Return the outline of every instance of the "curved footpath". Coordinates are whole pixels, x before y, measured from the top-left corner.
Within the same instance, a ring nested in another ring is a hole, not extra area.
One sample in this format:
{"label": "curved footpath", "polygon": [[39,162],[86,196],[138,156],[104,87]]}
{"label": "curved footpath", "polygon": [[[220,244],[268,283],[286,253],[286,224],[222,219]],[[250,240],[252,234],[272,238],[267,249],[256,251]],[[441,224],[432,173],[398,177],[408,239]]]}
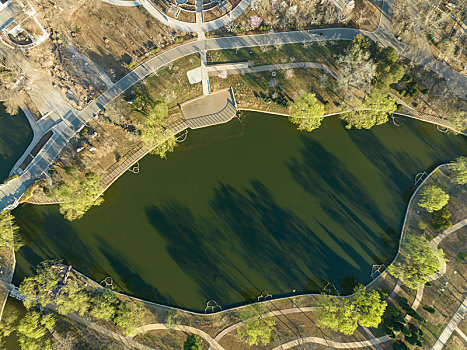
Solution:
{"label": "curved footpath", "polygon": [[164,13],[150,0],[138,0],[134,1],[118,0],[101,0],[103,2],[118,6],[141,6],[145,8],[145,10],[157,20],[163,24],[174,29],[187,32],[198,33],[204,33],[218,29],[223,27],[237,18],[246,10],[253,0],[241,0],[237,6],[224,15],[214,20],[200,23],[196,23],[181,21],[172,17],[168,16]]}

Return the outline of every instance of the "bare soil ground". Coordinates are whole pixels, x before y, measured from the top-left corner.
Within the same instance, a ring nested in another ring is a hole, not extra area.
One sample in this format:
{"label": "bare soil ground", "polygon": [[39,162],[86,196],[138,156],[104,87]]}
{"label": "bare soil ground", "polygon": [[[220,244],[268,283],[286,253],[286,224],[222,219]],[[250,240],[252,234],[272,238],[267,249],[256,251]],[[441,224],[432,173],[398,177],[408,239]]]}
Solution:
{"label": "bare soil ground", "polygon": [[176,31],[160,24],[141,7],[122,7],[110,5],[101,1],[89,2],[82,0],[75,1],[65,0],[57,4],[44,0],[39,0],[34,4],[39,13],[37,18],[50,35],[50,39],[27,53],[28,59],[37,68],[47,73],[55,86],[59,88],[68,99],[78,106],[83,106],[127,73],[132,62],[142,62],[157,51],[173,44],[178,37],[191,38],[191,34]]}

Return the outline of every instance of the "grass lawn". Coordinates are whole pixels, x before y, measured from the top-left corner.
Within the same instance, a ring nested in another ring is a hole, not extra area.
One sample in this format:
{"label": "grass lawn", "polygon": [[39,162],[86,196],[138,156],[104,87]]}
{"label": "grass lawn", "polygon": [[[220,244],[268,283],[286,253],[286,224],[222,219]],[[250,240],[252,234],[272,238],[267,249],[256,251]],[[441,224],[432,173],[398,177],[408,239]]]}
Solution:
{"label": "grass lawn", "polygon": [[255,66],[278,63],[297,62],[305,61],[325,63],[333,67],[335,60],[334,55],[339,54],[350,45],[351,41],[335,41],[331,42],[314,43],[300,44],[290,44],[274,47],[274,46],[242,48],[237,50],[233,49],[228,50],[208,51],[207,56],[208,64],[232,62],[250,62]]}

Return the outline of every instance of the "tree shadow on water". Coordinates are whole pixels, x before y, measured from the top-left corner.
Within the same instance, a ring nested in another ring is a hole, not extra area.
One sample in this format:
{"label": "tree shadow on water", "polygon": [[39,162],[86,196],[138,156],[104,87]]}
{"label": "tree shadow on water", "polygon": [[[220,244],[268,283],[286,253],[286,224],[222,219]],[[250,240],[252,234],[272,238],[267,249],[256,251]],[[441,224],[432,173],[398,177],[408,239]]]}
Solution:
{"label": "tree shadow on water", "polygon": [[[132,294],[138,297],[163,303],[167,305],[175,305],[174,300],[167,296],[161,294],[157,288],[143,280],[143,279],[137,271],[130,269],[133,265],[127,261],[122,255],[111,248],[106,240],[100,237],[96,237],[98,243],[99,249],[109,263],[112,268],[118,275],[113,277],[110,273],[103,270],[105,277],[109,276],[113,278],[116,285],[116,290],[128,294]],[[123,282],[121,283],[115,280],[116,278]],[[149,260],[147,263],[150,264]]]}
{"label": "tree shadow on water", "polygon": [[[302,159],[293,158],[287,165],[293,179],[306,191],[320,202],[321,207],[329,216],[342,225],[342,229],[347,231],[364,246],[368,246],[371,251],[372,246],[378,245],[379,234],[383,234],[386,229],[391,226],[390,216],[380,210],[374,194],[368,192],[363,182],[348,170],[345,164],[334,155],[326,150],[320,143],[308,137],[303,136],[302,140],[304,147],[301,151]],[[364,221],[376,225],[380,228],[376,234]]]}
{"label": "tree shadow on water", "polygon": [[176,263],[199,285],[199,293],[207,299],[213,298],[224,305],[241,302],[245,299],[253,299],[264,290],[276,294],[289,293],[292,289],[303,290],[312,286],[315,292],[320,290],[319,280],[327,276],[329,263],[336,264],[344,263],[341,257],[335,255],[317,236],[310,227],[291,211],[280,207],[269,190],[261,182],[254,180],[243,192],[225,184],[219,184],[214,191],[214,198],[209,203],[214,213],[208,217],[194,214],[189,208],[177,202],[173,202],[163,207],[150,207],[145,210],[150,223],[167,242],[167,250]]}
{"label": "tree shadow on water", "polygon": [[52,210],[44,212],[43,209],[33,205],[27,205],[19,211],[14,213],[16,216],[16,221],[21,229],[21,234],[27,244],[17,252],[26,260],[28,264],[18,264],[15,273],[15,282],[19,282],[25,277],[34,273],[34,267],[38,265],[41,261],[48,259],[62,259],[65,264],[72,261],[75,268],[92,276],[95,271],[98,264],[88,247],[72,226],[70,222],[66,220],[60,215]]}

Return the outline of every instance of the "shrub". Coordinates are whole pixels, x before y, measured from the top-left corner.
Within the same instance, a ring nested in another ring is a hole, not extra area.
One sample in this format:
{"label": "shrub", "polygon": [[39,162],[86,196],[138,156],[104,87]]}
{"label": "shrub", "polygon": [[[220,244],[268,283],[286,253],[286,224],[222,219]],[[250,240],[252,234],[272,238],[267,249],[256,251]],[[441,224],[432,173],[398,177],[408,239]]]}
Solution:
{"label": "shrub", "polygon": [[408,337],[405,338],[406,341],[411,345],[416,345],[418,341],[418,339],[417,335],[413,334],[412,336]]}
{"label": "shrub", "polygon": [[405,327],[403,326],[405,325],[399,322],[395,322],[394,325],[394,331],[401,332],[402,332],[402,331]]}
{"label": "shrub", "polygon": [[405,335],[403,336],[410,337],[412,335],[411,331],[405,327],[404,327],[401,332],[403,332],[401,333]]}
{"label": "shrub", "polygon": [[89,129],[86,125],[80,132],[80,136],[84,136],[88,134],[89,130]]}
{"label": "shrub", "polygon": [[408,305],[408,300],[404,297],[400,297],[398,300],[399,305]]}
{"label": "shrub", "polygon": [[386,319],[383,321],[383,325],[388,328],[390,329],[394,329],[394,321],[390,319]]}
{"label": "shrub", "polygon": [[410,330],[412,334],[420,334],[420,330],[415,324],[411,323],[407,326],[409,326],[409,330]]}
{"label": "shrub", "polygon": [[432,283],[429,281],[428,280],[425,284],[425,286],[430,287],[432,286]]}
{"label": "shrub", "polygon": [[432,226],[436,232],[437,231],[438,231],[446,229],[452,226],[452,224],[449,218],[452,215],[450,211],[445,207],[444,206],[441,210],[435,211],[432,221],[433,222]]}
{"label": "shrub", "polygon": [[137,61],[133,60],[127,64],[126,68],[129,70],[130,70],[136,66],[137,65]]}
{"label": "shrub", "polygon": [[430,306],[425,305],[424,304],[423,309],[426,311],[432,314],[436,313],[435,312],[435,309],[434,308]]}
{"label": "shrub", "polygon": [[425,95],[429,93],[429,91],[426,87],[425,89],[421,90],[422,94],[426,94]]}
{"label": "shrub", "polygon": [[324,105],[329,105],[329,101],[325,100],[323,102]]}
{"label": "shrub", "polygon": [[381,328],[381,329],[385,335],[386,334],[389,338],[394,339],[395,337],[395,335],[393,331],[383,324]]}
{"label": "shrub", "polygon": [[175,43],[182,43],[184,40],[184,38],[180,36],[178,36],[177,38],[176,36]]}
{"label": "shrub", "polygon": [[426,230],[428,228],[428,224],[423,221],[419,221],[418,224],[418,228],[421,230]]}

